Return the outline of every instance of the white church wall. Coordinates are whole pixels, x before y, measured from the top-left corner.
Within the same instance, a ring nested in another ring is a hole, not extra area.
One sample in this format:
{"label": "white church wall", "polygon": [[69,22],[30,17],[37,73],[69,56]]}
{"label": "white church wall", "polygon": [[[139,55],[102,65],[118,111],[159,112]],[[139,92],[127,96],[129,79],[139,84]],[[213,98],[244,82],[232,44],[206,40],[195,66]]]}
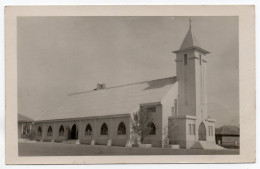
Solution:
{"label": "white church wall", "polygon": [[[206,59],[204,54],[198,51],[195,51],[195,57],[197,58],[195,63],[195,67],[194,70],[196,78],[195,77],[196,85],[196,107],[197,117],[201,119],[206,119],[208,118],[207,107],[206,102],[207,104],[207,96],[206,79],[207,79],[206,74],[206,62],[204,62]],[[201,56],[201,60],[200,62],[200,58]]]}
{"label": "white church wall", "polygon": [[[54,129],[55,131],[54,138],[53,138],[55,142],[60,142],[67,139],[68,137],[68,129],[67,122],[61,121],[56,121],[52,122],[55,124],[55,129]],[[62,136],[59,132],[59,130],[62,125],[64,128],[64,132]]]}
{"label": "white church wall", "polygon": [[[130,139],[131,125],[131,120],[130,113],[119,117],[117,116],[101,117],[84,119],[66,120],[60,121],[40,122],[35,124],[33,129],[36,133],[35,140],[40,141],[50,141],[61,142],[68,139],[70,134],[69,131],[71,131],[73,125],[75,124],[77,128],[79,142],[83,144],[90,144],[93,139],[96,144],[107,145],[109,139],[113,145],[120,146],[125,146],[127,141]],[[122,121],[125,125],[126,129],[126,134],[120,136],[117,132],[118,126]],[[108,135],[101,135],[101,127],[103,123],[106,123],[108,130]],[[86,135],[86,128],[87,124],[90,124],[92,129],[92,135]],[[62,125],[64,127],[64,131],[63,135],[60,135],[59,130]],[[49,126],[53,127],[52,128],[52,135],[47,135]],[[41,136],[37,134],[38,129],[39,125],[42,130]]]}
{"label": "white church wall", "polygon": [[187,149],[191,148],[191,146],[195,143],[196,139],[196,132],[197,134],[196,127],[196,120],[194,116],[194,119],[186,119],[186,147]]}
{"label": "white church wall", "polygon": [[187,84],[187,90],[185,90],[185,94],[186,92],[188,96],[188,100],[185,104],[186,110],[184,111],[187,111],[186,115],[195,116],[196,116],[197,99],[196,98],[197,94],[196,91],[197,83],[196,71],[197,67],[196,62],[197,64],[197,59],[195,55],[195,51],[194,50],[190,50],[192,51],[186,52],[188,56],[188,64],[185,66],[187,70],[186,78],[187,77],[185,84],[186,82]]}
{"label": "white church wall", "polygon": [[[95,133],[94,135],[95,143],[98,145],[107,145],[107,143],[109,139],[109,134],[111,134],[111,131],[110,118],[99,118],[101,119],[97,119],[96,122],[96,129],[94,133]],[[101,128],[102,124],[104,124],[105,122],[108,128],[108,135],[101,135]]]}
{"label": "white church wall", "polygon": [[[47,122],[49,123],[44,123],[43,126],[42,140],[45,141],[49,142],[52,141],[53,137],[53,131],[54,127],[53,129],[53,123],[51,122]],[[48,135],[48,128],[51,127],[52,128],[52,132],[51,135]]]}
{"label": "white church wall", "polygon": [[175,145],[179,145],[181,149],[186,147],[186,119],[182,117],[171,117],[167,120],[169,120],[169,137],[169,143]]}
{"label": "white church wall", "polygon": [[178,115],[178,111],[173,114],[173,110],[172,110],[173,108],[175,112],[177,108],[175,106],[175,101],[177,101],[177,106],[178,104],[178,83],[176,82],[169,91],[164,97],[161,102],[162,104],[162,124],[163,132],[162,130],[163,147],[165,143],[166,145],[167,143],[167,139],[169,139],[168,133],[172,131],[168,131],[169,129],[168,118],[175,115]]}
{"label": "white church wall", "polygon": [[[182,112],[182,115],[188,115],[195,116],[198,112],[199,116],[203,116],[207,118],[207,105],[206,107],[207,99],[207,95],[206,91],[207,91],[206,85],[207,87],[206,80],[207,75],[206,68],[206,59],[204,54],[196,50],[191,50],[187,51],[184,51],[177,54],[176,65],[177,63],[177,77],[179,85],[179,103],[178,101],[179,108],[179,112]],[[186,53],[188,58],[186,66],[184,63],[184,55],[185,55]],[[201,66],[200,63],[200,54],[202,58]],[[201,112],[203,112],[203,115],[201,115]]]}
{"label": "white church wall", "polygon": [[152,144],[153,147],[162,147],[162,135],[163,131],[162,120],[162,105],[157,103],[153,104],[141,105],[145,108],[154,107],[156,107],[156,112],[150,112],[149,115],[152,119],[152,121],[155,125],[156,129],[156,131],[155,135],[149,135],[144,138],[143,143],[146,144]]}
{"label": "white church wall", "polygon": [[[180,146],[182,148],[189,148],[195,143],[196,139],[196,117],[192,116],[187,116],[183,117],[183,116],[181,117],[170,117],[169,120],[169,134],[170,144],[176,144]],[[191,127],[193,128],[190,128]]]}
{"label": "white church wall", "polygon": [[[195,116],[196,114],[196,110],[195,112],[196,107],[196,103],[195,84],[195,73],[194,69],[195,65],[194,66],[195,61],[194,56],[195,58],[194,50],[191,50],[187,51],[181,52],[177,54],[176,62],[177,68],[178,90],[178,104],[180,116],[191,115],[191,116]],[[184,61],[184,56],[186,53],[188,58],[187,60],[187,64],[185,66]]]}
{"label": "white church wall", "polygon": [[[212,120],[207,120],[207,141],[210,141],[215,142],[215,121],[214,120],[210,121]],[[213,128],[211,130],[213,131],[209,131],[210,129],[211,126]]]}
{"label": "white church wall", "polygon": [[59,127],[60,127],[58,123],[52,122],[53,129],[52,127],[53,130],[52,139],[51,141],[55,141],[59,136]]}
{"label": "white church wall", "polygon": [[[95,120],[93,119],[83,119],[85,120],[81,120],[80,127],[79,135],[79,139],[81,144],[90,144],[94,134],[96,129],[94,124],[95,122]],[[92,133],[89,135],[86,134],[86,126],[89,125],[90,125],[92,129]]]}
{"label": "white church wall", "polygon": [[[95,143],[95,144],[106,145],[110,139],[112,145],[121,146],[125,146],[126,143],[129,138],[130,140],[130,115],[128,115],[128,114],[120,117],[100,117],[93,119],[89,119],[83,120],[81,121],[80,132],[80,138],[79,136],[80,143],[85,144],[90,144],[93,139]],[[117,130],[118,132],[118,126],[122,121],[125,125],[126,129],[126,134],[122,135],[118,135]],[[101,127],[103,123],[107,123],[106,124],[108,128],[108,134],[106,135],[101,135]],[[86,135],[85,131],[87,124],[90,124],[92,128],[92,134],[90,135]]]}
{"label": "white church wall", "polygon": [[42,130],[41,139],[41,141],[45,141],[45,140],[47,136],[47,130],[46,132],[47,128],[47,125],[50,123],[43,123],[41,126]]}
{"label": "white church wall", "polygon": [[[115,146],[125,146],[126,142],[130,139],[130,130],[131,132],[130,118],[132,117],[128,116],[124,116],[126,117],[121,117],[113,118],[113,129],[114,131],[112,137],[112,145]],[[123,122],[126,128],[126,134],[121,135],[118,133],[118,129],[119,125],[122,121]]]}
{"label": "white church wall", "polygon": [[42,135],[38,135],[38,128],[41,127],[42,129],[42,124],[40,123],[36,123],[34,126],[34,130],[36,135],[35,136],[35,140],[40,141],[41,141],[42,137]]}

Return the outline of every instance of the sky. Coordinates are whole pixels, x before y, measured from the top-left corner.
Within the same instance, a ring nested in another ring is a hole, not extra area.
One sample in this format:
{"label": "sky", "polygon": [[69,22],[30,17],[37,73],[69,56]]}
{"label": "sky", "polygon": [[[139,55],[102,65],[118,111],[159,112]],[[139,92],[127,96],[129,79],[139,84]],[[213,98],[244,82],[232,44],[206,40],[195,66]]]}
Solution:
{"label": "sky", "polygon": [[192,30],[202,47],[211,53],[207,55],[208,112],[211,117],[216,119],[216,127],[227,124],[239,125],[239,88],[238,77],[239,79],[238,64],[239,53],[238,46],[238,18],[230,16],[212,17],[196,17],[156,16],[143,17],[139,16],[135,17],[95,16],[83,16],[79,17],[18,17],[17,21],[18,39],[17,47],[18,51],[18,113],[34,118],[38,117],[47,109],[69,94],[79,92],[93,90],[97,83],[104,83],[109,87],[138,82],[174,76],[176,76],[175,54],[171,52],[179,49],[189,27],[189,17],[192,21]]}

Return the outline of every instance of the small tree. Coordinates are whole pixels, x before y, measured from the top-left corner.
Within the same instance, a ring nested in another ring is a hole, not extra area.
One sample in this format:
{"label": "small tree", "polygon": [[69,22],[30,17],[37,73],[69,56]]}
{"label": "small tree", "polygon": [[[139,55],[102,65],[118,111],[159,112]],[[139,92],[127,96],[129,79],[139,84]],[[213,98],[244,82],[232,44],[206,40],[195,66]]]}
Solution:
{"label": "small tree", "polygon": [[152,118],[148,115],[150,114],[145,110],[147,109],[141,108],[139,111],[133,114],[133,127],[132,127],[134,134],[139,136],[142,144],[144,139],[147,135],[149,135],[152,129],[150,125],[148,125],[152,122]]}
{"label": "small tree", "polygon": [[36,134],[37,133],[33,130],[32,129],[27,138],[31,140],[33,140],[35,138]]}

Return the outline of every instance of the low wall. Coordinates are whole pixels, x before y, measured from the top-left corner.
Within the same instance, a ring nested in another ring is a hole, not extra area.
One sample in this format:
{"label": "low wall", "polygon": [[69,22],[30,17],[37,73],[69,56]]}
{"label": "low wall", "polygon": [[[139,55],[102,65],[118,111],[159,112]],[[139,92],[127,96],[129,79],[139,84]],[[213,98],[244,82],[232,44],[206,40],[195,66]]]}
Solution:
{"label": "low wall", "polygon": [[95,144],[98,145],[107,145],[107,143],[109,139],[108,135],[107,137],[100,137],[96,139]]}
{"label": "low wall", "polygon": [[124,147],[126,145],[127,139],[113,139],[112,142],[112,146],[123,146]]}
{"label": "low wall", "polygon": [[90,145],[91,144],[92,138],[83,138],[79,140],[81,144],[85,144]]}

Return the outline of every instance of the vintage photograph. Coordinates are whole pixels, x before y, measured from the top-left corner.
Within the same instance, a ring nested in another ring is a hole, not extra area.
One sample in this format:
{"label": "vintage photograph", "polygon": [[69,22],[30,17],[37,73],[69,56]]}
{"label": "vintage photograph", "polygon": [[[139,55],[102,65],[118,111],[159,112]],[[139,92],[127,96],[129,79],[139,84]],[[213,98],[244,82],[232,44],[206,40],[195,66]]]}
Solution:
{"label": "vintage photograph", "polygon": [[155,6],[11,6],[5,8],[5,43],[6,81],[5,146],[6,164],[97,164],[206,163],[254,163],[256,156],[255,71],[254,6]]}
{"label": "vintage photograph", "polygon": [[239,155],[240,151],[239,81],[239,16],[234,16],[18,16],[17,21],[17,75],[18,109],[17,118],[18,156],[77,156],[150,155]]}

